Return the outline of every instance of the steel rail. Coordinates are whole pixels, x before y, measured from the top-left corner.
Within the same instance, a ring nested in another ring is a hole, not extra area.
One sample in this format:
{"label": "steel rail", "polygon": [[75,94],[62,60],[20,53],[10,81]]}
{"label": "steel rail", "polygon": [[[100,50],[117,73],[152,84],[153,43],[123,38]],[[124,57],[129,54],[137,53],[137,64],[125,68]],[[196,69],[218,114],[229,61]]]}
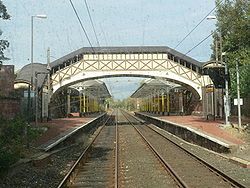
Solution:
{"label": "steel rail", "polygon": [[77,174],[77,170],[80,165],[81,167],[82,161],[83,163],[86,159],[89,152],[90,151],[91,151],[93,143],[94,143],[97,138],[98,137],[105,126],[110,119],[114,111],[113,110],[109,118],[105,121],[103,125],[94,138],[82,153],[78,159],[74,164],[66,175],[60,183],[57,188],[67,187],[68,185],[72,183],[74,178],[75,178]]}
{"label": "steel rail", "polygon": [[[204,166],[205,167],[211,170],[216,174],[229,183],[233,186],[236,187],[244,188],[247,187],[238,182],[234,179],[228,175],[227,175],[218,169],[207,162],[196,155],[192,153],[186,149],[179,145],[163,135],[152,128],[148,126],[146,126],[162,137],[170,142],[176,146],[180,149],[184,151],[188,154],[194,158],[199,162],[201,162]],[[140,121],[137,118],[127,112],[126,112],[128,115],[137,121]]]}
{"label": "steel rail", "polygon": [[118,125],[117,121],[118,113],[118,109],[116,112],[116,116],[115,121],[116,119],[115,123],[116,127],[116,136],[115,151],[115,188],[118,188],[118,142],[119,140],[118,135],[119,137],[118,132]]}
{"label": "steel rail", "polygon": [[[175,171],[163,158],[149,142],[142,134],[134,125],[132,121],[128,119],[126,115],[125,116],[125,112],[127,115],[128,113],[123,111],[122,109],[121,111],[123,115],[128,121],[135,129],[140,136],[141,136],[144,141],[148,146],[151,150],[156,156],[163,165],[164,167],[170,174],[176,182],[178,185],[179,186],[185,188],[189,188],[189,187]],[[130,113],[129,115],[131,116]]]}
{"label": "steel rail", "polygon": [[233,186],[235,187],[236,185],[236,187],[245,188],[245,186],[241,184],[234,179],[228,175],[227,175],[218,169],[207,162],[196,155],[187,150],[181,146],[177,144],[171,140],[167,138],[163,135],[159,133],[155,130],[152,128],[148,126],[146,126],[155,132],[162,137],[166,139],[170,142],[176,146],[180,149],[184,151],[188,154],[194,158],[199,162],[201,162],[204,166],[205,167],[211,170],[216,174],[229,183]]}

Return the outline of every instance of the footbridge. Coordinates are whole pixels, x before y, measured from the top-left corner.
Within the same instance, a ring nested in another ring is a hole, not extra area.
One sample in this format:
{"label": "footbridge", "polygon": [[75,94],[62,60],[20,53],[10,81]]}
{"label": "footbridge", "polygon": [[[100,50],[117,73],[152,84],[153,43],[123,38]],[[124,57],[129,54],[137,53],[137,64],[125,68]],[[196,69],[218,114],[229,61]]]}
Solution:
{"label": "footbridge", "polygon": [[[33,101],[29,101],[24,106],[32,105],[36,107],[36,114],[40,109],[42,116],[48,117],[49,105],[60,108],[60,114],[68,114],[74,106],[70,105],[70,101],[79,106],[74,108],[83,113],[96,111],[98,104],[106,105],[100,98],[102,89],[103,88],[106,98],[111,97],[106,87],[101,88],[98,79],[112,77],[141,77],[154,79],[161,83],[165,86],[167,82],[171,83],[176,86],[184,88],[191,92],[195,99],[196,104],[213,97],[208,95],[205,91],[206,86],[212,85],[212,82],[208,75],[202,75],[203,63],[195,60],[187,56],[168,47],[160,46],[144,46],[142,47],[95,47],[93,48],[85,47],[75,51],[53,62],[46,64],[35,63],[24,66],[17,75],[15,82],[15,88],[23,88],[24,95],[26,94],[26,98],[30,97]],[[86,92],[86,82],[95,80],[96,85],[91,82],[98,92],[94,92],[90,93]],[[164,96],[160,90],[157,92]],[[70,94],[72,89],[74,95]],[[158,105],[159,110],[162,105]],[[73,89],[80,84],[81,86]],[[28,90],[33,92],[27,93]],[[137,94],[133,97],[138,97]],[[91,108],[88,107],[91,103]]]}
{"label": "footbridge", "polygon": [[152,46],[148,47],[142,46],[144,47],[96,47],[92,48],[86,47],[82,48],[63,57],[51,63],[51,83],[52,93],[55,93],[59,91],[63,88],[74,84],[78,82],[95,79],[111,77],[123,77],[125,76],[136,77],[161,78],[181,85],[187,88],[197,96],[201,101],[202,97],[202,88],[211,82],[210,77],[202,75],[202,63],[195,60],[187,56],[168,47],[160,46]]}

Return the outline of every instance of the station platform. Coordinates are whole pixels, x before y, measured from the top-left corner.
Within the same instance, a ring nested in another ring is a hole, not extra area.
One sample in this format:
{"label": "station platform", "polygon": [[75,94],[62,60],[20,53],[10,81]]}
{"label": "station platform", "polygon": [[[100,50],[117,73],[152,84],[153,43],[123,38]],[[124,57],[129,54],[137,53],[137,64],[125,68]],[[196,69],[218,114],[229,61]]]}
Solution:
{"label": "station platform", "polygon": [[234,137],[235,136],[230,135],[223,129],[224,121],[220,119],[213,120],[211,119],[207,120],[207,119],[201,116],[196,116],[192,115],[188,116],[163,116],[155,114],[149,113],[145,113],[144,111],[144,114],[154,117],[158,118],[159,119],[164,120],[175,123],[190,127],[194,129],[207,134],[226,141],[226,142],[230,142],[230,143],[239,145],[241,144],[245,144],[245,142],[241,140]]}
{"label": "station platform", "polygon": [[68,136],[78,129],[91,122],[103,115],[103,112],[102,114],[98,113],[94,114],[92,114],[85,117],[80,117],[75,114],[72,114],[72,117],[68,118],[62,118],[54,119],[48,122],[46,122],[38,123],[38,126],[42,128],[47,129],[41,136],[33,145],[37,148],[42,150],[46,150],[51,144],[56,143]]}

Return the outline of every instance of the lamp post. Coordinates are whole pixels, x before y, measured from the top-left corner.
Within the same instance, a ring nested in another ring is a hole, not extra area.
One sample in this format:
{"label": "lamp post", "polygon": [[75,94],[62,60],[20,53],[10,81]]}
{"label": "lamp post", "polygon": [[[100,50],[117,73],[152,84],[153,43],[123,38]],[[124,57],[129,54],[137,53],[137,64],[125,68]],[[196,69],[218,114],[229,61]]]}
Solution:
{"label": "lamp post", "polygon": [[34,75],[33,64],[34,63],[33,60],[33,26],[34,18],[39,18],[46,19],[47,17],[47,15],[33,15],[35,16],[31,16],[31,58],[32,72],[31,81],[32,87],[33,89],[33,79]]}
{"label": "lamp post", "polygon": [[[228,75],[229,73],[228,68],[228,64],[226,60],[225,63],[225,78],[226,76],[225,81],[225,96],[224,100],[225,104],[224,103],[225,110],[224,108],[225,118],[225,126],[229,126],[230,124],[229,118],[230,114],[229,97],[229,85],[228,80],[229,76]],[[222,63],[223,55],[225,55],[225,51],[223,54],[222,49],[222,33],[221,30],[219,34],[220,36],[220,52],[221,57],[220,59]],[[217,19],[216,16],[207,16],[207,18],[208,20],[213,19]],[[216,46],[216,50],[217,52],[217,48]],[[215,58],[218,59],[218,57]]]}
{"label": "lamp post", "polygon": [[237,98],[238,114],[238,127],[240,131],[242,129],[241,120],[241,111],[240,96],[240,87],[239,72],[239,63],[237,58],[236,63],[236,67],[237,83]]}
{"label": "lamp post", "polygon": [[[34,72],[33,63],[34,63],[33,60],[33,26],[34,18],[39,18],[46,19],[47,17],[47,15],[34,15],[32,16],[31,17],[31,70],[32,68],[31,73],[32,73],[31,78],[31,84],[32,90],[34,90],[33,85]],[[37,124],[37,110],[36,112],[36,126]],[[30,98],[28,99],[29,101],[28,103],[31,104],[30,101]],[[30,87],[29,90],[31,89]],[[37,97],[36,95],[35,97]],[[37,102],[37,99],[36,100]],[[31,106],[30,107],[31,109]]]}
{"label": "lamp post", "polygon": [[38,76],[39,74],[43,74],[48,75],[48,77],[50,76],[50,72],[35,72],[35,126],[39,125],[38,124],[38,96],[39,98],[38,91],[39,93],[38,86]]}

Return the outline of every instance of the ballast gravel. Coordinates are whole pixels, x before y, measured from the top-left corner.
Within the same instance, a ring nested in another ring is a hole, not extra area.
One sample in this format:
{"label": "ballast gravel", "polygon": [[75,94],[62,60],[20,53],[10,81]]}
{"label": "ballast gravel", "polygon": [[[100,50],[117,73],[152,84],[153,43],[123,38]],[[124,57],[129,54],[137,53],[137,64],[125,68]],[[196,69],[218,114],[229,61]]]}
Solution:
{"label": "ballast gravel", "polygon": [[32,163],[32,161],[27,163],[22,164],[16,167],[9,172],[7,176],[0,178],[0,187],[9,188],[19,187],[32,188],[42,187],[51,188],[57,187],[69,170],[70,168],[78,158],[80,154],[83,150],[85,146],[81,144],[75,145],[59,152],[55,153],[50,156],[50,162],[42,166],[37,166]]}

